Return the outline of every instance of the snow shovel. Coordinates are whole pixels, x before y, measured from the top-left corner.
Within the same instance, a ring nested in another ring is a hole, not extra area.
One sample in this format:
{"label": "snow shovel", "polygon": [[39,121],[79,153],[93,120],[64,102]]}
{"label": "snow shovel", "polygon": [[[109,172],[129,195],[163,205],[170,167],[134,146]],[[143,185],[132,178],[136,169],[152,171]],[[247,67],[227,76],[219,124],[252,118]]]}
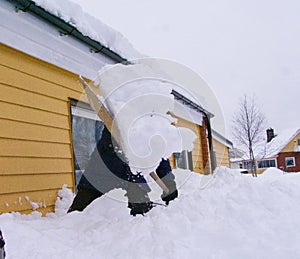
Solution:
{"label": "snow shovel", "polygon": [[[101,120],[109,131],[116,141],[118,143],[120,143],[120,131],[118,127],[114,121],[112,116],[108,109],[105,106],[97,96],[94,91],[92,87],[84,80],[82,76],[79,76],[80,81],[84,87],[85,92],[88,100],[91,106]],[[157,175],[155,172],[152,172],[149,174],[152,178],[167,195],[169,193],[169,189],[167,187],[163,182]]]}

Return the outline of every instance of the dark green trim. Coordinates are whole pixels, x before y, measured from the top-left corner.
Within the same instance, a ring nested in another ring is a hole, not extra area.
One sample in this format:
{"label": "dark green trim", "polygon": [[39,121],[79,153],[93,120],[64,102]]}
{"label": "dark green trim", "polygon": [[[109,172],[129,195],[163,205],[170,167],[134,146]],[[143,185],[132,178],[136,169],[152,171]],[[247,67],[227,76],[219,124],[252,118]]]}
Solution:
{"label": "dark green trim", "polygon": [[69,101],[71,106],[75,106],[83,109],[95,112],[91,106],[90,105],[90,104],[76,99],[70,98],[69,97]]}
{"label": "dark green trim", "polygon": [[180,100],[186,105],[192,108],[193,109],[197,110],[199,112],[203,113],[209,117],[209,118],[213,118],[214,116],[214,115],[206,110],[201,106],[195,103],[189,99],[187,98],[183,95],[174,90],[173,89],[171,93],[174,95],[175,99]]}
{"label": "dark green trim", "polygon": [[206,114],[204,118],[206,125],[208,136],[209,148],[210,154],[211,170],[212,175],[217,166],[216,158],[213,145],[212,130],[211,126],[210,119]]}
{"label": "dark green trim", "polygon": [[93,51],[97,53],[99,52],[108,57],[114,61],[119,63],[126,62],[127,60],[108,48],[102,45],[101,43],[94,40],[87,36],[85,36],[76,28],[70,24],[66,22],[60,18],[50,13],[41,7],[37,6],[33,1],[29,0],[6,0],[15,5],[17,11],[19,10],[30,13],[51,24],[59,29],[62,34],[71,35],[80,41],[88,45]]}

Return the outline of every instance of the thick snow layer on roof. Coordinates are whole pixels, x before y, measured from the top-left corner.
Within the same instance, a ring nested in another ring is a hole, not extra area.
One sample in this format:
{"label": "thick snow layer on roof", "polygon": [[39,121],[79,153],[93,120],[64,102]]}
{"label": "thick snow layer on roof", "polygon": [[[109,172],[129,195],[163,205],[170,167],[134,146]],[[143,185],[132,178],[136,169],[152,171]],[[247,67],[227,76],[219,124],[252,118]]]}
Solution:
{"label": "thick snow layer on roof", "polygon": [[266,146],[268,156],[275,156],[292,140],[300,131],[300,129],[298,128],[293,128],[289,129],[286,129],[278,133],[276,137],[271,140]]}
{"label": "thick snow layer on roof", "polygon": [[[101,94],[110,110],[113,113],[115,121],[120,129],[122,148],[128,158],[130,166],[133,172],[140,171],[147,173],[155,170],[162,158],[169,158],[175,152],[180,152],[184,150],[192,150],[196,135],[189,129],[181,127],[176,127],[172,124],[177,121],[167,112],[173,112],[175,100],[173,95],[171,94],[173,86],[172,84],[159,79],[151,78],[145,78],[144,75],[151,72],[151,67],[138,63],[139,64],[129,65],[118,64],[104,68],[99,74],[95,83],[100,85]],[[182,113],[192,120],[196,117],[191,111],[191,109],[185,109],[181,105]],[[199,116],[201,120],[203,116]]]}
{"label": "thick snow layer on roof", "polygon": [[36,4],[52,14],[62,19],[66,22],[72,25],[78,29],[82,34],[89,37],[94,40],[99,42],[106,47],[120,55],[122,57],[129,60],[134,59],[141,58],[142,56],[122,34],[109,26],[105,24],[96,18],[84,12],[79,5],[68,0],[33,0]]}
{"label": "thick snow layer on roof", "polygon": [[[186,171],[174,170],[177,183],[179,179],[189,177],[179,190],[179,198],[171,202],[168,207],[157,206],[144,216],[131,217],[126,203],[115,200],[106,195],[96,200],[82,212],[75,212],[66,214],[72,195],[65,190],[61,192],[59,201],[56,205],[56,213],[49,214],[44,218],[37,212],[30,215],[21,215],[17,213],[5,214],[0,215],[0,225],[6,244],[7,258],[62,258],[66,259],[83,258],[161,258],[169,259],[182,258],[300,258],[299,234],[300,230],[299,216],[300,210],[300,174],[285,174],[275,169],[268,169],[268,173],[260,175],[256,178],[242,174],[237,170],[219,168],[213,177],[196,174],[190,174]],[[204,189],[202,182],[210,182]]]}
{"label": "thick snow layer on roof", "polygon": [[262,142],[259,147],[256,150],[256,155],[257,159],[259,159],[275,157],[299,132],[300,130],[299,128],[292,128],[290,129],[286,129],[279,132],[269,143],[268,142],[267,144],[265,139],[263,144]]}

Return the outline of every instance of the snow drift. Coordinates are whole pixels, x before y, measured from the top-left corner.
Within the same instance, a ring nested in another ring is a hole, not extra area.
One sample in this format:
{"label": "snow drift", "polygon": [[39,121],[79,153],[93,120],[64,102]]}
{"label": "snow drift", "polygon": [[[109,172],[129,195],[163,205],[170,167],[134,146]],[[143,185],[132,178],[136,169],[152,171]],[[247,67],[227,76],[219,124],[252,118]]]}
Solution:
{"label": "snow drift", "polygon": [[[26,216],[15,213],[0,215],[0,224],[6,243],[6,249],[9,259],[20,258],[151,258],[300,258],[300,250],[298,239],[300,228],[299,218],[300,214],[300,174],[284,174],[279,170],[270,169],[264,174],[255,179],[249,175],[243,175],[233,170],[218,168],[213,177],[190,174],[188,179],[179,190],[179,198],[171,203],[168,207],[156,207],[144,216],[131,217],[125,203],[104,197],[96,200],[82,213],[76,212],[69,214],[61,213],[69,207],[63,202],[59,203],[59,213],[53,213],[44,218],[36,212]],[[174,170],[177,180],[186,179],[189,172],[181,170]],[[70,199],[69,195],[65,189],[61,194],[66,201]]]}

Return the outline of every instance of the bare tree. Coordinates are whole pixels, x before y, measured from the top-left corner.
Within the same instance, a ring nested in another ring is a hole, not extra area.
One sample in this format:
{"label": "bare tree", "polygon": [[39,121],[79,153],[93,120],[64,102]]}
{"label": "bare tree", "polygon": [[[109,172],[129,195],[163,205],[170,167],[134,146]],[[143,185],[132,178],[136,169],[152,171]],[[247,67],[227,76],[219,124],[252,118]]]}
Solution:
{"label": "bare tree", "polygon": [[260,140],[261,133],[264,131],[265,117],[259,109],[255,101],[254,97],[250,98],[246,95],[244,95],[243,100],[240,102],[239,109],[234,115],[233,120],[233,135],[239,143],[243,145],[247,148],[249,156],[252,175],[255,177],[257,177],[256,163],[253,148]]}

